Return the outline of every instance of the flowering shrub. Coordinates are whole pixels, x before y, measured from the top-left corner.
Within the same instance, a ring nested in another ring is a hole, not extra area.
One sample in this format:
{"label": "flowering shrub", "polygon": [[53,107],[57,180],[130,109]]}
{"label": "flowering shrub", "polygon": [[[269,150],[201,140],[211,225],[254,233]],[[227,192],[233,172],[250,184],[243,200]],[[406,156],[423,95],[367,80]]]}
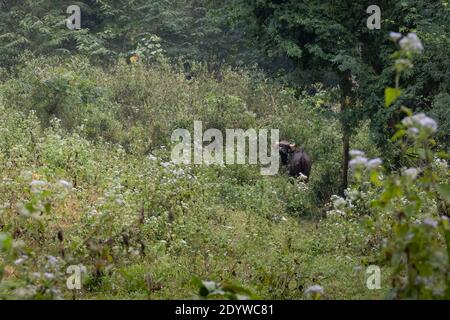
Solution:
{"label": "flowering shrub", "polygon": [[[368,238],[377,239],[378,244],[382,244],[386,262],[392,267],[392,291],[390,296],[394,298],[437,299],[450,299],[449,263],[450,259],[449,214],[450,193],[448,165],[442,157],[448,158],[448,154],[438,153],[434,150],[435,142],[432,135],[439,129],[436,121],[423,113],[413,114],[406,108],[401,108],[407,115],[398,126],[398,130],[393,139],[405,154],[412,155],[409,167],[387,172],[382,169],[382,160],[377,158],[369,160],[362,151],[353,151],[350,166],[353,170],[355,185],[348,191],[345,199],[337,197],[333,199],[333,210],[328,212],[328,217],[336,217],[348,225],[356,214],[365,215],[365,220],[370,231]],[[409,34],[404,37],[394,32],[391,36],[394,41],[399,40],[399,51],[394,54],[396,60],[395,67],[397,72],[396,93],[400,94],[398,80],[405,69],[413,67],[411,60],[414,55],[422,52],[423,46],[415,34]],[[392,91],[386,90],[386,104],[388,105],[398,97],[391,96]]]}
{"label": "flowering shrub", "polygon": [[[0,229],[1,237],[0,270],[0,298],[54,299],[91,298],[190,298],[199,288],[190,280],[194,277],[212,280],[230,297],[250,297],[246,288],[264,298],[308,298],[304,291],[314,282],[300,271],[313,260],[304,258],[315,217],[321,213],[321,204],[338,186],[339,159],[335,119],[323,116],[315,107],[330,98],[328,92],[321,91],[301,102],[291,93],[253,78],[249,73],[223,70],[221,83],[199,70],[195,79],[185,80],[184,75],[164,65],[121,64],[108,71],[91,66],[84,59],[75,58],[65,61],[47,61],[32,59],[22,66],[19,73],[0,82]],[[284,173],[271,177],[261,177],[259,167],[251,165],[212,166],[178,165],[171,162],[170,136],[173,129],[180,127],[190,129],[194,120],[203,120],[208,127],[231,128],[279,128],[283,135],[305,146],[314,158],[314,169],[307,184],[301,179],[289,179]],[[80,291],[67,288],[68,268],[81,265],[87,269],[82,275]],[[360,136],[365,145],[370,144],[366,130]],[[50,104],[55,104],[56,114],[45,113]],[[293,117],[309,125],[298,126]],[[307,217],[299,229],[297,219]],[[329,141],[337,142],[330,149]]]}
{"label": "flowering shrub", "polygon": [[[393,139],[406,159],[399,168],[388,167],[392,159],[375,157],[380,153],[368,134],[369,123],[364,123],[353,137],[350,165],[353,185],[342,197],[332,196],[339,190],[342,138],[339,134],[338,104],[333,102],[335,91],[324,91],[318,86],[316,95],[297,99],[292,90],[277,87],[255,78],[248,72],[224,69],[220,83],[199,68],[191,80],[162,60],[149,67],[142,63],[120,64],[110,70],[98,69],[79,57],[64,61],[44,62],[40,59],[32,59],[20,69],[16,76],[1,81],[0,90],[0,297],[39,299],[82,298],[190,298],[200,290],[200,298],[252,298],[254,293],[263,298],[290,299],[381,298],[393,287],[395,297],[443,298],[447,296],[448,237],[448,155],[439,152],[433,138],[440,130],[436,121],[424,114],[411,114],[408,110]],[[282,137],[305,147],[313,162],[310,180],[289,178],[281,169],[279,176],[261,177],[258,166],[246,165],[215,166],[174,164],[171,160],[170,136],[174,128],[191,128],[193,120],[204,120],[208,127],[227,128],[278,128]],[[380,265],[384,275],[392,276],[392,286],[383,282],[382,290],[367,291],[361,270],[372,264]],[[400,44],[397,67],[412,68],[411,52],[420,52],[413,35]],[[66,286],[68,267],[85,266],[79,291]],[[392,104],[401,90],[397,86],[385,92]],[[193,277],[210,281],[191,281]]]}

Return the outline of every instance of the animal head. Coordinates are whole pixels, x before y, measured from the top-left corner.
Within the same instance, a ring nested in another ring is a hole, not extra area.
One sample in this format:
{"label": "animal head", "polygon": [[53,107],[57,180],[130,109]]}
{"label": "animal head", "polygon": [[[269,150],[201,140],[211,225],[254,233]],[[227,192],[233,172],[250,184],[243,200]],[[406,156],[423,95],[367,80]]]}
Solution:
{"label": "animal head", "polygon": [[295,147],[295,144],[292,144],[287,141],[280,141],[278,144],[279,152],[282,164],[285,165],[286,165],[288,164],[288,160],[289,154],[293,152]]}

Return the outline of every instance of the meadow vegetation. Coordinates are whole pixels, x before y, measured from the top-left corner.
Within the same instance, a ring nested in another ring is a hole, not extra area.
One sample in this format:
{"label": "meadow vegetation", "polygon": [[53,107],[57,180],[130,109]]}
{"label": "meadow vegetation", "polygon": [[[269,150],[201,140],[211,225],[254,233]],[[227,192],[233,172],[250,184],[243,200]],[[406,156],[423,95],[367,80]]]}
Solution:
{"label": "meadow vegetation", "polygon": [[[448,5],[432,4],[441,10],[434,20],[429,20],[430,11],[414,12],[398,3],[386,9],[386,17],[402,16],[402,27],[387,19],[383,24],[405,33],[369,33],[365,28],[353,33],[352,24],[362,5],[347,4],[286,1],[284,8],[273,1],[230,1],[236,10],[231,11],[225,2],[198,1],[198,9],[185,1],[155,1],[140,8],[118,1],[96,1],[84,7],[88,28],[75,32],[60,29],[61,15],[51,2],[43,0],[18,4],[5,0],[0,7],[0,17],[11,24],[1,24],[0,49],[0,299],[160,299],[217,298],[242,299],[450,299],[450,252],[448,143],[449,111],[448,37],[435,37],[449,17]],[[261,176],[259,165],[178,165],[171,162],[171,133],[182,127],[192,132],[194,121],[203,121],[203,129],[280,129],[280,138],[298,144],[310,155],[313,164],[309,182],[288,176],[284,167],[276,176]],[[67,288],[68,266],[85,266],[80,291]],[[366,268],[376,265],[381,269],[381,289],[368,289]],[[263,50],[242,39],[242,23],[264,44]],[[294,43],[292,35],[303,34],[306,21],[315,29]],[[321,13],[334,11],[333,23]],[[334,45],[337,29],[344,40]],[[410,1],[413,8],[421,8],[422,2]],[[294,20],[288,25],[279,16]],[[283,16],[285,10],[299,14]],[[417,38],[415,26],[424,40]],[[271,28],[261,21],[271,21]]]}
{"label": "meadow vegetation", "polygon": [[[365,289],[364,277],[358,269],[376,260],[358,230],[335,234],[324,230],[322,222],[330,196],[336,193],[339,166],[339,137],[336,133],[338,124],[332,116],[333,110],[324,110],[323,104],[332,104],[332,95],[326,91],[299,100],[288,90],[268,84],[247,71],[223,70],[223,81],[218,82],[199,66],[198,77],[189,81],[175,68],[163,63],[149,67],[121,64],[107,72],[91,65],[81,57],[63,60],[27,59],[15,74],[7,74],[1,85],[1,203],[2,249],[9,254],[3,257],[2,296],[36,298],[72,297],[65,287],[65,269],[70,264],[84,264],[88,271],[79,298],[189,298],[196,293],[192,277],[241,284],[264,298],[301,298],[305,289],[317,282],[327,287],[327,298],[381,296]],[[203,120],[205,128],[280,128],[282,136],[305,145],[315,162],[310,184],[289,183],[285,175],[262,177],[256,165],[210,166],[176,166],[170,163],[170,134],[176,128],[191,128],[194,120]],[[371,146],[367,125],[355,138],[355,145],[376,155],[378,151]]]}

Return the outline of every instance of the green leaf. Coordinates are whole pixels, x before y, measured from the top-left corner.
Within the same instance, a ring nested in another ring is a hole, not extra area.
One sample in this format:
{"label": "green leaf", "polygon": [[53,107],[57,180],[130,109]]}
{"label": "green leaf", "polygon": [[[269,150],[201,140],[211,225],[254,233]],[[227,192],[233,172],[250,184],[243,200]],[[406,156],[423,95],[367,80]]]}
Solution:
{"label": "green leaf", "polygon": [[295,43],[291,41],[286,41],[283,43],[282,44],[286,53],[289,57],[300,58],[302,55],[302,49]]}
{"label": "green leaf", "polygon": [[46,203],[44,206],[46,214],[49,214],[51,210],[51,205],[50,203]]}
{"label": "green leaf", "polygon": [[438,192],[443,199],[448,203],[450,203],[450,185],[446,184],[439,184],[437,188]]}
{"label": "green leaf", "polygon": [[377,171],[372,171],[370,176],[370,180],[374,185],[378,187],[382,186],[382,182],[379,177],[379,175]]}
{"label": "green leaf", "polygon": [[402,112],[406,113],[407,116],[411,116],[413,115],[413,111],[411,109],[404,106],[402,106],[401,109]]}
{"label": "green leaf", "polygon": [[195,276],[193,277],[192,277],[191,281],[193,285],[198,287],[202,286],[202,282],[201,279]]}
{"label": "green leaf", "polygon": [[30,202],[25,204],[25,209],[31,214],[36,211],[35,210],[35,209],[32,203]]}
{"label": "green leaf", "polygon": [[402,129],[401,129],[397,131],[391,139],[394,142],[406,135],[406,130]]}
{"label": "green leaf", "polygon": [[385,106],[388,107],[392,104],[399,98],[401,94],[401,90],[399,89],[389,87],[385,89]]}
{"label": "green leaf", "polygon": [[436,155],[438,157],[442,159],[450,159],[450,154],[445,151],[439,151],[441,152],[437,152]]}
{"label": "green leaf", "polygon": [[0,251],[5,251],[5,252],[9,251],[12,245],[12,241],[13,241],[11,236],[5,233],[0,232]]}

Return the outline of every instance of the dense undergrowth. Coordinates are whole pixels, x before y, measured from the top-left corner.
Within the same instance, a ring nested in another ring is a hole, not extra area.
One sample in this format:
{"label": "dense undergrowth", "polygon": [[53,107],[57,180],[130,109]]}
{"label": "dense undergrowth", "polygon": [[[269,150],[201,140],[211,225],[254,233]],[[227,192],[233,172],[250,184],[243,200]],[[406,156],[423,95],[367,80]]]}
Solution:
{"label": "dense undergrowth", "polygon": [[[324,219],[332,195],[338,193],[341,143],[333,92],[318,91],[314,96],[304,95],[299,99],[288,89],[272,86],[255,72],[223,70],[223,79],[218,81],[199,66],[193,79],[188,80],[178,69],[163,62],[149,66],[120,64],[108,70],[92,66],[84,58],[76,57],[66,60],[26,59],[20,68],[2,72],[0,118],[0,214],[2,243],[0,294],[2,298],[190,298],[197,294],[196,278],[240,285],[251,290],[256,297],[280,299],[304,298],[306,289],[315,284],[326,288],[322,298],[380,298],[388,288],[387,282],[382,290],[367,290],[365,268],[371,264],[381,263],[378,249],[380,242],[367,235],[369,231],[358,221],[345,221],[345,228]],[[191,129],[194,120],[202,120],[204,128],[279,128],[281,136],[304,146],[314,161],[310,183],[290,182],[284,172],[268,177],[261,176],[258,167],[253,165],[215,166],[175,166],[170,161],[170,135],[175,128]],[[66,288],[67,266],[85,265],[82,290],[72,291]],[[376,156],[378,152],[371,144],[367,125],[363,125],[351,144]]]}
{"label": "dense undergrowth", "polygon": [[[448,171],[450,114],[449,32],[450,6],[444,1],[387,1],[381,6],[382,20],[378,29],[369,28],[368,4],[352,1],[335,1],[255,0],[199,1],[176,0],[84,1],[78,14],[66,20],[66,7],[73,4],[65,0],[2,1],[0,5],[0,299],[157,299],[194,298],[349,299],[376,298],[411,299],[450,299],[450,175]],[[202,121],[203,129],[280,129],[280,138],[303,148],[313,161],[309,181],[289,178],[284,166],[276,176],[262,176],[258,165],[177,165],[171,162],[172,134],[176,128],[193,131],[194,121]],[[72,289],[74,270],[83,271],[79,290]],[[74,30],[70,24],[81,19]]]}

